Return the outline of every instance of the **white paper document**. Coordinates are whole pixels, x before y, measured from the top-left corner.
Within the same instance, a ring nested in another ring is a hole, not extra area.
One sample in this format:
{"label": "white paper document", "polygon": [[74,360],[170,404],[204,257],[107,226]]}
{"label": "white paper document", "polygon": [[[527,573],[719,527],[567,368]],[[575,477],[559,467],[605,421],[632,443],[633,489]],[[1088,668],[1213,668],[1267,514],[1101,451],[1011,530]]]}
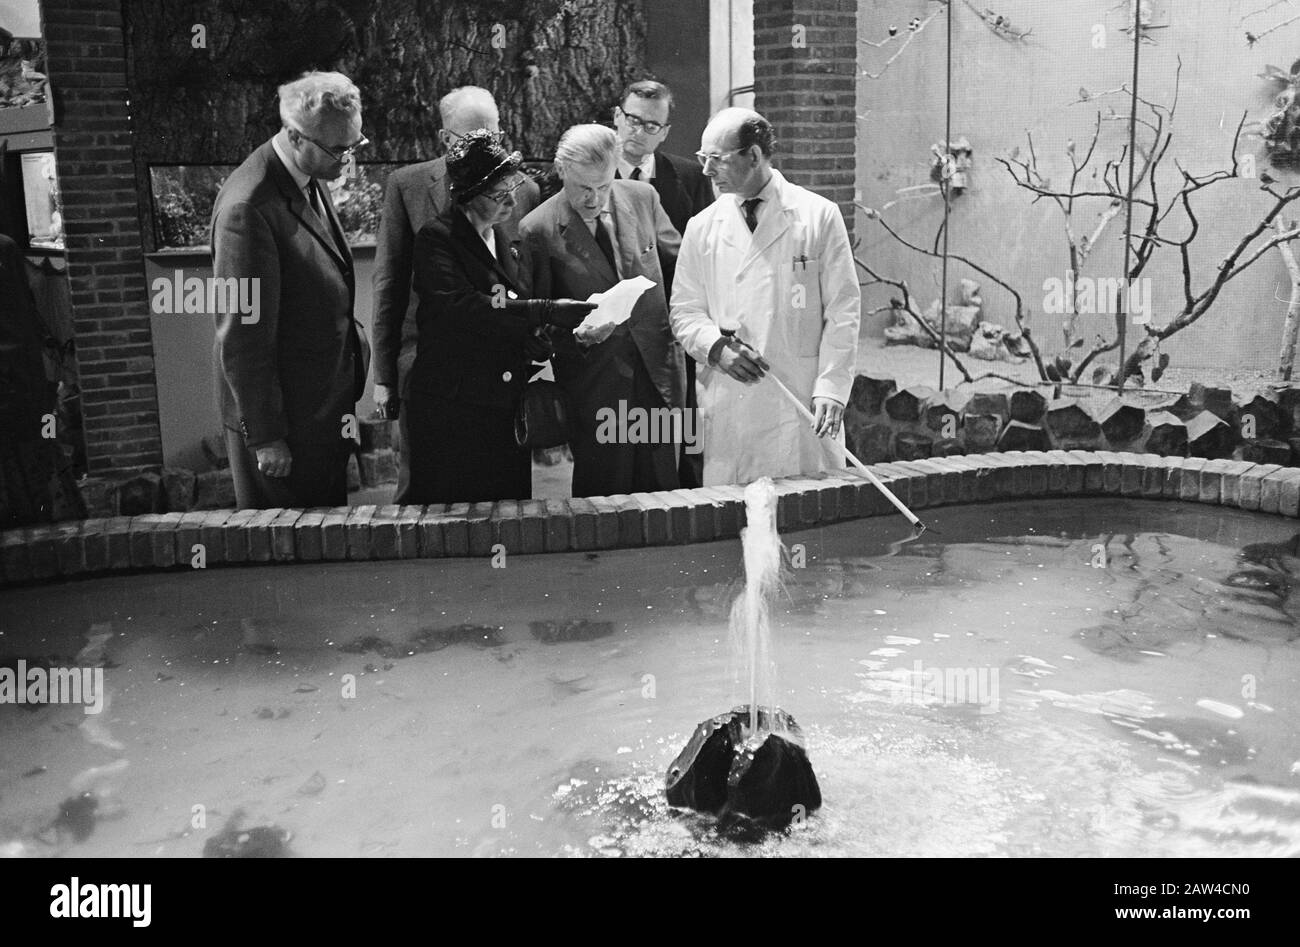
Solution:
{"label": "white paper document", "polygon": [[576,331],[580,332],[612,325],[616,326],[628,320],[636,303],[645,292],[657,284],[642,275],[623,280],[607,291],[590,295],[586,301],[596,303],[598,307],[587,315]]}

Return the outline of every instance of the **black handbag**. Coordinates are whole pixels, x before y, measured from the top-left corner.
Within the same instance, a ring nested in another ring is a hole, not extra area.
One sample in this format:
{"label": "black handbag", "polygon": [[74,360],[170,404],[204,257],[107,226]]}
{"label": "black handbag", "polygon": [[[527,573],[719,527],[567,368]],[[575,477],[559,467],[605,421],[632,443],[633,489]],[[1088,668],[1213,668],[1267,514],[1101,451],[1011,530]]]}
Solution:
{"label": "black handbag", "polygon": [[515,439],[520,447],[532,449],[544,449],[558,446],[569,442],[569,410],[563,390],[555,381],[533,380],[525,386],[516,414],[515,423]]}

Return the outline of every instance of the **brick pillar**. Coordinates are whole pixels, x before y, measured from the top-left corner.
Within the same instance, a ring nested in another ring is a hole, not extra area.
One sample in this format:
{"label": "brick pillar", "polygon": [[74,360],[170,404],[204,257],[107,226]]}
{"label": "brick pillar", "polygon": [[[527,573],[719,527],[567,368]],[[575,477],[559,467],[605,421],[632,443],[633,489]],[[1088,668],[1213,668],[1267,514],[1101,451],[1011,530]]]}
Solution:
{"label": "brick pillar", "polygon": [[755,108],[773,124],[777,140],[775,163],[787,178],[840,204],[852,238],[854,219],[857,51],[857,0],[754,0]]}
{"label": "brick pillar", "polygon": [[54,97],[56,166],[62,196],[67,258],[89,473],[118,474],[162,467],[162,452],[151,332],[128,103],[121,0],[42,0],[44,31],[48,46],[48,70]]}

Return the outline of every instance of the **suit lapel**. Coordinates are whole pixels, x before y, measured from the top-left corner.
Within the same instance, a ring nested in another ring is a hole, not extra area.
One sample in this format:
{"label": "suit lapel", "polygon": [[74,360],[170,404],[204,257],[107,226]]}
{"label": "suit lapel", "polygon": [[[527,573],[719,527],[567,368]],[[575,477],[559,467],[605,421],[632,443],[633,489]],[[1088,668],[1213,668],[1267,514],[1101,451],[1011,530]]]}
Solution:
{"label": "suit lapel", "polygon": [[656,150],[655,157],[655,176],[653,184],[660,197],[660,201],[669,217],[675,220],[680,210],[680,205],[683,198],[676,169],[668,159]]}
{"label": "suit lapel", "polygon": [[[720,200],[716,210],[720,239],[729,246],[738,251],[746,250],[745,233],[745,225],[743,217],[743,210],[733,195],[725,195],[725,202]],[[752,236],[749,241],[752,245]]]}
{"label": "suit lapel", "polygon": [[[487,270],[498,275],[504,280],[506,288],[518,293],[517,270],[510,264],[503,264],[493,256],[464,213],[458,209],[453,214],[453,232],[462,246]],[[499,253],[503,251],[509,259],[509,242],[502,232],[501,227],[494,227],[493,236]]]}
{"label": "suit lapel", "polygon": [[612,238],[616,244],[615,248],[621,274],[624,278],[631,273],[638,255],[638,232],[636,212],[624,190],[616,185],[611,191],[610,210],[614,233]]}
{"label": "suit lapel", "polygon": [[[321,244],[344,273],[351,273],[350,253],[345,257],[341,252],[338,244],[326,223],[322,221],[309,204],[303,190],[298,188],[292,175],[282,162],[269,141],[265,145],[268,163],[272,176],[286,201],[290,211]],[[327,216],[333,212],[327,196],[323,198],[327,208]]]}
{"label": "suit lapel", "polygon": [[446,177],[446,163],[445,158],[439,158],[434,161],[429,181],[429,197],[435,217],[440,214],[447,208],[450,199]]}
{"label": "suit lapel", "polygon": [[518,251],[514,236],[508,226],[503,224],[496,227],[494,236],[496,240],[498,252],[498,257],[494,262],[499,270],[506,276],[508,283],[516,287],[519,283],[518,276],[518,262],[513,254]]}
{"label": "suit lapel", "polygon": [[599,276],[602,281],[610,286],[619,281],[617,275],[610,266],[583,220],[565,199],[564,204],[564,216],[560,223],[560,229],[569,253],[582,260],[590,271]]}
{"label": "suit lapel", "polygon": [[316,182],[329,219],[332,235],[339,250],[340,258],[346,262],[347,268],[351,269],[353,263],[350,250],[347,244],[345,235],[333,203],[329,187]]}

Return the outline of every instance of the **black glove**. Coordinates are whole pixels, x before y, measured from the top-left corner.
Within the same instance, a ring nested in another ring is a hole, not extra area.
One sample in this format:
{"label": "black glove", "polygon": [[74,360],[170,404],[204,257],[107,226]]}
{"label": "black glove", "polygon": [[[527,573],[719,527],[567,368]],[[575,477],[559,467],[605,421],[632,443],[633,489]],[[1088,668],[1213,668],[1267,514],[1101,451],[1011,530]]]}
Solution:
{"label": "black glove", "polygon": [[596,304],[569,299],[552,300],[547,317],[548,324],[571,330],[577,327],[589,313],[596,309]]}
{"label": "black glove", "polygon": [[537,334],[529,337],[525,342],[523,348],[525,356],[532,362],[542,362],[550,359],[554,353],[551,341],[545,330],[539,330]]}

